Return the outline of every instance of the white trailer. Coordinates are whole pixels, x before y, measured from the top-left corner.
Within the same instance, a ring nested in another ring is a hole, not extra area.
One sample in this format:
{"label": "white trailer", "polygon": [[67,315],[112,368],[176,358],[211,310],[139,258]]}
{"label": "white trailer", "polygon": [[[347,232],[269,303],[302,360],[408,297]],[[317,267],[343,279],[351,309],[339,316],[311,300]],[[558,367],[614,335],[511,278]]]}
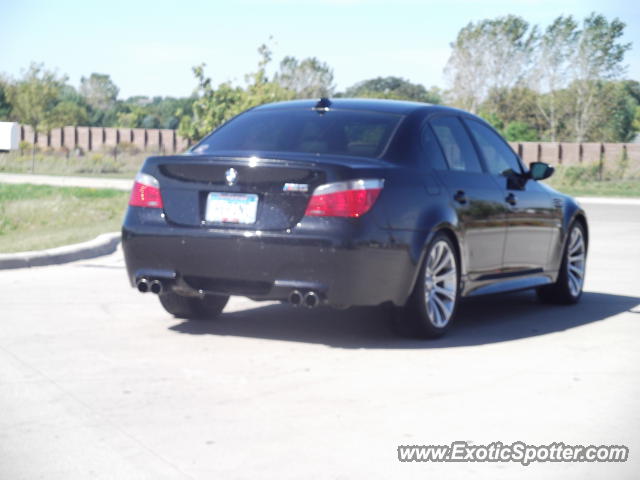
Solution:
{"label": "white trailer", "polygon": [[0,152],[4,151],[5,152],[13,150],[17,150],[19,148],[20,134],[20,128],[18,123],[14,122],[0,122]]}

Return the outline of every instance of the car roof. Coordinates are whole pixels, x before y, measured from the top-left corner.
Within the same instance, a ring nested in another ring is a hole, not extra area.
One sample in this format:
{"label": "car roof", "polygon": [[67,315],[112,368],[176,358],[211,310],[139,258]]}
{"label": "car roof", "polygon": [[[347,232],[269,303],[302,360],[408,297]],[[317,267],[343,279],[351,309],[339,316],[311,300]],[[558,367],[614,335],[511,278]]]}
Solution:
{"label": "car roof", "polygon": [[[434,105],[426,103],[385,99],[345,98],[330,98],[330,109],[359,110],[399,114],[406,115],[418,110],[424,110],[460,112],[456,109],[439,105]],[[319,99],[297,100],[280,102],[265,104],[254,108],[255,111],[260,110],[309,109],[313,108],[319,101]]]}

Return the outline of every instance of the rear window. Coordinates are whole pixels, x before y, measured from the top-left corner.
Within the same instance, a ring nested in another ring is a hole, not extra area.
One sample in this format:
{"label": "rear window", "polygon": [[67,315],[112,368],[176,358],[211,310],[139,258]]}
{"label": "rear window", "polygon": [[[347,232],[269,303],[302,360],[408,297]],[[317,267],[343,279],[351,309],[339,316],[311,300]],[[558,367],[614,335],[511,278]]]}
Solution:
{"label": "rear window", "polygon": [[268,151],[377,157],[381,155],[402,117],[398,115],[374,112],[356,111],[340,111],[332,110],[322,113],[312,110],[257,110],[240,115],[213,133],[194,148],[192,153],[201,154],[225,150],[256,151]]}

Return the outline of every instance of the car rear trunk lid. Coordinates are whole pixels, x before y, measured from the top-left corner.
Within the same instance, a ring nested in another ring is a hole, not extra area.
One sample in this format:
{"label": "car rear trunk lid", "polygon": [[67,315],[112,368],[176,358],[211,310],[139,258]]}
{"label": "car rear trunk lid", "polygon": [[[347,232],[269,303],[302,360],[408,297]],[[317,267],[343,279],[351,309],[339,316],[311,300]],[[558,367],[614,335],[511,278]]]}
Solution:
{"label": "car rear trunk lid", "polygon": [[[353,162],[342,159],[324,159],[320,162],[315,158],[281,156],[277,158],[192,156],[186,155],[175,157],[151,157],[143,168],[159,180],[167,221],[178,225],[205,228],[232,228],[260,230],[284,230],[293,227],[303,216],[310,197],[316,187],[327,182],[353,177]],[[373,167],[380,165],[380,161],[373,159],[369,161],[358,159],[356,165]]]}

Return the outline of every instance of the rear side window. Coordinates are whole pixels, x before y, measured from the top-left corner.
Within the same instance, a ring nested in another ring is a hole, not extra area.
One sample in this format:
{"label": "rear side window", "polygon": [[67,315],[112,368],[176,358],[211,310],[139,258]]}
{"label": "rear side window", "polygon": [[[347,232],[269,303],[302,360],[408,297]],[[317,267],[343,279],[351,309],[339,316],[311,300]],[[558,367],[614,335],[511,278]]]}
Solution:
{"label": "rear side window", "polygon": [[461,122],[457,117],[449,116],[443,116],[431,120],[431,125],[441,146],[450,169],[452,170],[474,172],[482,172],[482,168],[475,150]]}
{"label": "rear side window", "polygon": [[492,130],[478,121],[465,119],[465,122],[468,126],[481,151],[487,165],[488,170],[493,174],[500,175],[505,174],[511,171],[518,173],[522,173],[521,167],[515,154],[507,144]]}
{"label": "rear side window", "polygon": [[431,128],[429,125],[425,125],[422,131],[422,146],[424,153],[426,156],[426,163],[436,170],[447,170],[448,168],[441,149]]}
{"label": "rear side window", "polygon": [[240,115],[203,140],[192,152],[202,154],[223,150],[256,151],[274,151],[300,153],[329,154],[374,157],[380,157],[403,116],[376,112],[331,110],[322,114],[312,110],[256,110]]}

